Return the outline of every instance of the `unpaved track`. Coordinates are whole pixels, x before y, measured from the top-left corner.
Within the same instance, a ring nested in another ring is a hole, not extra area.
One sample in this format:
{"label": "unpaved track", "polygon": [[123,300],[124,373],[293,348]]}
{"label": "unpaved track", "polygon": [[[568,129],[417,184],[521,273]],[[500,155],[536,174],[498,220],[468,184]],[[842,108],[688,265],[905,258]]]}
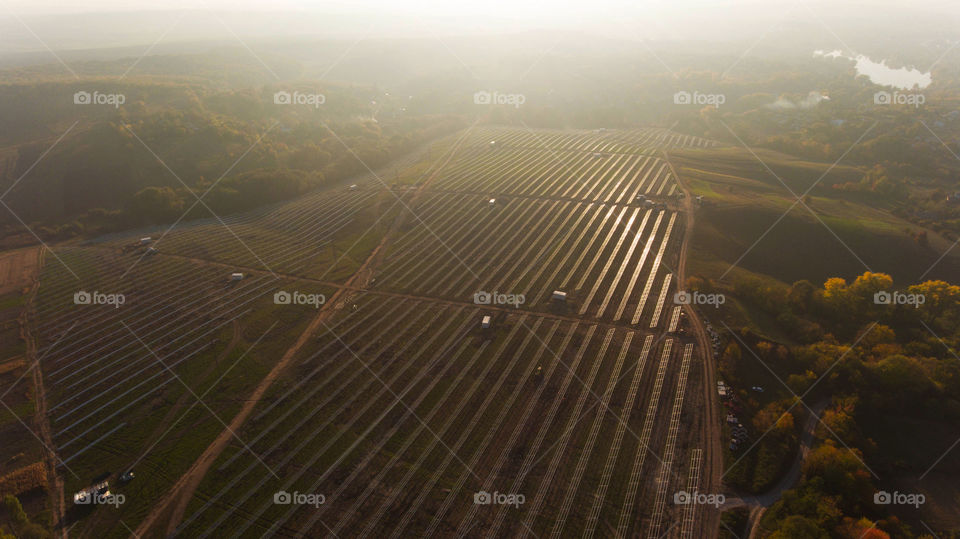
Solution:
{"label": "unpaved track", "polygon": [[247,419],[262,397],[283,372],[302,347],[324,326],[326,321],[341,306],[343,298],[352,292],[349,287],[369,270],[368,266],[381,250],[382,244],[370,254],[367,260],[348,282],[344,288],[338,289],[319,311],[294,344],[290,346],[275,366],[259,384],[230,423],[208,447],[173,487],[158,502],[150,513],[138,527],[133,535],[144,536],[150,531],[157,519],[172,507],[172,513],[167,520],[166,535],[173,533],[182,519],[188,505],[200,483],[212,465]]}
{"label": "unpaved track", "polygon": [[41,248],[35,247],[3,255],[4,276],[15,275],[20,281],[13,283],[4,283],[8,285],[13,285],[13,289],[24,285],[23,279],[27,278],[27,283],[30,287],[26,304],[19,318],[20,334],[25,344],[27,368],[32,368],[31,372],[34,385],[35,419],[44,448],[48,487],[53,515],[55,533],[65,539],[67,535],[64,520],[66,511],[63,481],[57,473],[58,460],[47,415],[46,397],[43,379],[42,366],[33,364],[37,361],[36,343],[30,328],[30,321],[34,319],[35,300],[40,284],[39,275],[43,262],[43,252]]}
{"label": "unpaved track", "polygon": [[[702,440],[704,444],[704,464],[706,471],[701,473],[705,484],[701,486],[702,492],[715,493],[721,491],[723,459],[720,443],[722,433],[718,411],[720,407],[718,395],[715,389],[716,379],[716,366],[711,352],[712,345],[707,335],[704,324],[690,304],[683,306],[683,311],[689,321],[704,366],[703,375],[703,396],[705,404],[703,412],[704,431]],[[692,245],[695,221],[693,198],[691,193],[674,168],[667,152],[663,151],[663,158],[668,165],[678,187],[684,195],[682,206],[686,219],[686,223],[678,265],[677,286],[682,289],[685,285],[688,253]],[[718,535],[720,522],[720,511],[704,506],[703,510],[705,515],[696,526],[696,537],[710,537]]]}
{"label": "unpaved track", "polygon": [[[722,485],[723,458],[720,443],[722,432],[718,412],[720,408],[718,395],[715,389],[716,379],[716,365],[711,353],[712,344],[707,336],[703,322],[690,305],[685,305],[684,310],[690,322],[704,361],[704,395],[707,405],[705,411],[705,462],[709,469],[705,476],[708,482],[703,488],[704,492],[720,492]],[[784,491],[795,486],[799,480],[803,464],[812,446],[819,417],[830,401],[822,400],[812,407],[804,426],[798,451],[791,469],[775,486],[765,493],[755,496],[727,498],[723,510],[739,507],[749,507],[748,538],[756,537],[759,530],[759,523],[767,507],[779,500]],[[683,206],[687,219],[686,228],[678,266],[679,286],[684,286],[688,250],[691,245],[695,219],[693,198],[674,168],[666,150],[662,155],[670,168],[680,189],[684,194]],[[698,537],[717,536],[719,529],[721,511],[706,509],[707,517],[697,524]]]}
{"label": "unpaved track", "polygon": [[[431,302],[437,304],[462,307],[467,306],[479,307],[475,303],[468,301],[463,301],[372,288],[368,288],[367,280],[374,275],[373,268],[378,266],[379,261],[374,261],[370,266],[370,270],[362,277],[344,284],[292,274],[273,272],[279,277],[319,284],[338,290],[343,290],[387,297],[407,299],[422,302]],[[613,322],[568,314],[548,311],[527,310],[521,311],[512,307],[503,307],[495,305],[481,305],[483,311],[497,311],[511,314],[526,313],[549,319],[563,320],[571,322],[587,322],[603,327],[617,327],[645,333],[644,329],[625,322]],[[222,268],[233,271],[242,270],[245,274],[256,275],[267,273],[263,268],[224,263],[198,258],[160,252],[156,256],[166,256]]]}
{"label": "unpaved track", "polygon": [[[161,516],[168,514],[165,535],[173,534],[182,520],[189,503],[209,469],[244,423],[265,393],[280,376],[304,345],[326,324],[326,320],[344,304],[349,295],[359,290],[369,282],[375,267],[381,258],[381,253],[391,234],[384,235],[379,244],[370,254],[364,263],[345,284],[339,286],[295,342],[284,354],[279,361],[259,384],[230,423],[206,449],[188,470],[158,502],[134,532],[136,537],[144,537],[153,528]],[[419,196],[442,168],[442,165],[415,193],[414,198]],[[407,213],[403,212],[391,228],[391,232],[398,229],[399,222]],[[453,155],[464,139],[460,139],[455,145]]]}

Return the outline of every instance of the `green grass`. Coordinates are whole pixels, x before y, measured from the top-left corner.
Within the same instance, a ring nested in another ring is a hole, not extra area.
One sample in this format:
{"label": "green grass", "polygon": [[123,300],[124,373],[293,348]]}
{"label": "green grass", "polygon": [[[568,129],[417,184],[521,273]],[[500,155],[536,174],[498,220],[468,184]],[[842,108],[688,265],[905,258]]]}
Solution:
{"label": "green grass", "polygon": [[[824,187],[817,187],[805,201],[810,209],[797,202],[790,192],[745,150],[725,149],[721,150],[671,152],[671,158],[678,173],[696,195],[704,196],[705,206],[697,210],[697,226],[693,247],[708,254],[695,256],[692,270],[717,280],[733,263],[754,273],[768,275],[785,283],[806,279],[818,284],[833,276],[852,277],[870,269],[891,274],[897,282],[912,283],[925,273],[950,246],[951,242],[928,230],[929,246],[919,245],[910,234],[923,230],[883,209],[845,198]],[[779,155],[761,154],[762,158],[795,193],[801,194],[826,170],[827,165],[802,161]],[[836,166],[820,185],[856,180],[861,172],[851,167]],[[927,278],[944,277],[960,268],[958,257],[950,255],[936,265]]]}
{"label": "green grass", "polygon": [[[125,537],[130,534],[120,523],[121,519],[131,525],[143,518],[157,500],[196,459],[243,406],[245,399],[302,331],[316,313],[314,307],[275,305],[271,294],[267,294],[249,306],[250,311],[239,319],[241,338],[234,349],[226,350],[234,335],[233,324],[226,324],[199,342],[216,341],[198,354],[174,368],[182,382],[174,380],[155,393],[125,411],[121,417],[95,429],[69,448],[66,457],[97,439],[115,425],[124,422],[124,426],[69,463],[70,472],[64,472],[67,495],[89,485],[93,478],[107,472],[116,474],[130,466],[147,452],[145,458],[136,464],[137,478],[128,485],[116,485],[114,489],[127,495],[127,503],[117,509],[101,506],[88,514],[70,513],[81,518],[73,529],[76,534],[91,529],[106,537]],[[136,289],[163,285],[161,271],[175,267],[198,269],[196,275],[210,276],[209,269],[203,269],[193,263],[173,258],[157,258],[129,276],[127,286]],[[116,258],[98,251],[68,253],[70,268],[77,268],[85,289],[96,290],[100,276],[109,265],[118,263]],[[55,264],[44,268],[41,295],[48,304],[72,307],[71,294],[52,294],[54,279],[73,279]],[[278,288],[305,293],[323,293],[329,298],[334,290],[311,282],[286,280]],[[9,438],[11,448],[20,440],[35,440],[24,431]],[[87,420],[58,441],[63,442],[93,423]],[[22,413],[32,413],[32,402],[20,402],[14,408]],[[52,407],[60,397],[54,386],[48,394]],[[133,316],[139,307],[135,300],[124,307]],[[203,405],[197,404],[195,395],[204,394],[214,383],[218,384],[203,397]],[[119,408],[137,395],[131,395],[112,405]],[[66,420],[60,428],[82,416],[79,412]],[[211,290],[218,290],[222,283],[211,281]],[[271,332],[257,344],[253,345],[269,328]],[[213,322],[207,327],[212,328],[223,322]],[[170,414],[178,403],[180,408]]]}
{"label": "green grass", "polygon": [[721,539],[738,539],[748,535],[747,525],[749,516],[749,509],[745,508],[738,508],[723,512],[721,516],[721,525],[719,535]]}
{"label": "green grass", "polygon": [[[818,186],[826,187],[833,184],[860,180],[864,171],[858,168],[840,164],[833,166],[828,163],[812,162],[770,150],[755,150],[751,152],[739,147],[722,147],[711,149],[681,150],[671,150],[670,154],[675,166],[681,165],[685,168],[702,171],[704,174],[728,179],[731,185],[756,188],[756,183],[764,184],[777,191],[786,191],[785,185],[798,194],[807,190],[819,180]],[[743,178],[750,178],[749,183],[744,184]]]}
{"label": "green grass", "polygon": [[19,293],[11,293],[0,297],[0,311],[8,309],[21,309],[26,303],[27,296]]}

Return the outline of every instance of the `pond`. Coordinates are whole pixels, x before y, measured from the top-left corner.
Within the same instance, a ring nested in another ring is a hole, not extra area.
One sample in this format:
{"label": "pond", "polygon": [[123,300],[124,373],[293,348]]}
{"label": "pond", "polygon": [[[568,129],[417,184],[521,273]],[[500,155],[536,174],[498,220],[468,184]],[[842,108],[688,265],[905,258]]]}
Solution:
{"label": "pond", "polygon": [[814,52],[814,56],[828,58],[845,58],[855,62],[855,68],[858,75],[865,75],[875,84],[892,87],[902,90],[909,90],[915,87],[922,89],[930,85],[932,81],[932,74],[928,72],[923,72],[913,67],[892,68],[886,64],[886,60],[875,61],[863,54],[853,57],[843,54],[840,50],[828,51],[818,50]]}

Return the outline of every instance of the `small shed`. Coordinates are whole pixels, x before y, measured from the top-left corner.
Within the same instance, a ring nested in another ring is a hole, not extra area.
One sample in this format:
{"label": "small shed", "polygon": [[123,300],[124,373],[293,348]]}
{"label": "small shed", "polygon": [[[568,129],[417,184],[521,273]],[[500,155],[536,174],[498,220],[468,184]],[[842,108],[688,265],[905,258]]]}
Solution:
{"label": "small shed", "polygon": [[567,299],[567,293],[563,291],[558,290],[554,290],[552,293],[551,299],[555,301],[561,302],[565,302]]}
{"label": "small shed", "polygon": [[484,329],[488,329],[491,327],[492,319],[490,315],[486,315],[482,317],[481,324],[481,328]]}
{"label": "small shed", "polygon": [[239,281],[243,279],[244,278],[244,274],[239,272],[235,272],[230,275],[230,280],[233,281]]}
{"label": "small shed", "polygon": [[488,203],[490,207],[491,206],[495,206],[496,202],[496,200],[495,198],[491,198]]}
{"label": "small shed", "polygon": [[154,255],[158,253],[158,250],[154,247],[148,247],[146,251],[146,254],[149,255]]}
{"label": "small shed", "polygon": [[150,243],[151,243],[152,239],[151,237],[144,237],[140,238],[139,243],[141,245],[146,245]]}
{"label": "small shed", "polygon": [[489,147],[491,148],[495,148],[497,146],[497,142],[495,140],[491,140],[489,143]]}
{"label": "small shed", "polygon": [[349,186],[349,190],[352,191],[358,190],[356,189],[358,188],[357,184],[352,184]]}

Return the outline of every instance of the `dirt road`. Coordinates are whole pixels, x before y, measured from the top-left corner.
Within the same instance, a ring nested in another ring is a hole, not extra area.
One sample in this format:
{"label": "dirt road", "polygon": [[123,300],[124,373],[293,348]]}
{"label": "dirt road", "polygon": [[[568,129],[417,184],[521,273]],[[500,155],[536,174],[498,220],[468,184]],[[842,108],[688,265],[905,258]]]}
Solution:
{"label": "dirt road", "polygon": [[[704,360],[704,397],[708,405],[705,410],[705,461],[710,469],[706,476],[710,482],[702,488],[706,492],[722,492],[723,453],[720,445],[722,430],[719,415],[720,406],[716,386],[716,363],[711,355],[712,345],[707,335],[704,324],[690,305],[685,305],[684,309],[691,323],[694,335]],[[728,497],[721,509],[725,510],[740,507],[751,507],[748,525],[750,530],[749,537],[754,537],[758,531],[760,521],[767,507],[779,500],[784,491],[794,487],[799,481],[803,463],[808,455],[814,439],[815,429],[819,417],[830,401],[825,400],[815,404],[804,425],[799,449],[789,472],[770,490],[757,496]],[[686,227],[677,272],[681,287],[686,275],[686,265],[695,223],[695,206],[693,197],[672,165],[667,152],[663,152],[663,157],[670,167],[680,189],[684,193],[683,206],[686,217]],[[721,511],[708,511],[708,517],[704,519],[699,528],[699,537],[715,536],[718,530]]]}
{"label": "dirt road", "polygon": [[[705,402],[703,423],[704,463],[706,471],[703,475],[706,482],[700,487],[703,492],[722,492],[722,482],[723,459],[720,440],[722,434],[719,413],[720,404],[716,388],[716,364],[711,352],[712,346],[704,325],[692,305],[684,305],[684,312],[690,324],[704,367],[703,397]],[[682,205],[686,222],[677,271],[678,287],[684,287],[686,282],[688,253],[692,246],[695,221],[695,210],[691,193],[674,168],[665,150],[662,154],[684,196]],[[698,523],[696,536],[701,537],[712,537],[718,533],[720,522],[720,511],[705,508],[706,516]]]}
{"label": "dirt road", "polygon": [[238,413],[188,470],[158,502],[134,532],[138,536],[144,536],[153,528],[159,517],[172,510],[166,521],[165,534],[170,535],[182,519],[188,505],[200,483],[212,465],[244,423],[266,392],[285,370],[292,360],[307,342],[324,327],[325,321],[341,306],[343,297],[353,292],[348,288],[367,271],[369,263],[374,259],[382,246],[378,246],[371,254],[367,260],[348,282],[344,288],[338,289],[319,311],[295,342],[288,349],[267,375],[258,385]]}
{"label": "dirt road", "polygon": [[35,419],[44,448],[45,462],[55,533],[64,539],[67,535],[64,520],[66,509],[63,481],[57,473],[58,459],[47,415],[46,395],[41,365],[34,365],[38,359],[36,343],[29,322],[35,318],[35,301],[40,285],[39,275],[43,262],[43,252],[40,246],[11,252],[0,255],[0,274],[11,281],[0,280],[4,293],[29,286],[28,297],[23,310],[18,320],[20,327],[20,334],[25,344],[25,358],[31,373],[34,386],[35,410]]}
{"label": "dirt road", "polygon": [[[262,397],[285,370],[303,346],[325,326],[327,320],[345,303],[346,298],[362,289],[369,281],[391,234],[387,233],[361,266],[344,285],[338,285],[336,290],[302,333],[250,395],[239,412],[187,471],[155,505],[133,534],[139,537],[145,536],[157,525],[159,518],[167,514],[165,532],[166,536],[173,533],[182,520],[187,507],[197,489],[210,468],[242,426]],[[441,165],[418,191],[417,196],[440,170]],[[454,147],[454,152],[464,140],[460,139]],[[398,222],[390,229],[396,231]],[[398,221],[405,216],[405,212],[398,217]]]}

